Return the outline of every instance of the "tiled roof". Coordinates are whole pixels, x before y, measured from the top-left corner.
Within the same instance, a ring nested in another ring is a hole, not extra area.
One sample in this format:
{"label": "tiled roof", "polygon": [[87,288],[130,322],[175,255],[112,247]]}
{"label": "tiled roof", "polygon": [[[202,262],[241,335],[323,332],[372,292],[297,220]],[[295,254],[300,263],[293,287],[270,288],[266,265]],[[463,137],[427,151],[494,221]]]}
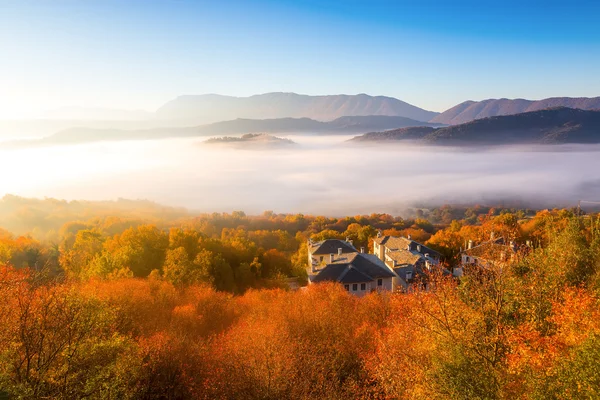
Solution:
{"label": "tiled roof", "polygon": [[[421,275],[423,274],[422,270],[411,265],[412,266],[406,266],[395,268],[394,269],[395,273],[403,280],[407,283],[415,278],[417,274]],[[408,279],[407,278],[407,274],[410,273],[412,278]]]}
{"label": "tiled roof", "polygon": [[[423,275],[423,272],[421,268],[417,268],[411,265],[410,266],[406,266],[394,268],[394,271],[399,278],[398,283],[405,289],[409,288],[407,287],[414,282],[418,275]],[[410,280],[408,277],[409,272],[411,275]]]}
{"label": "tiled roof", "polygon": [[424,258],[421,254],[415,254],[406,250],[400,250],[398,251],[390,251],[385,254],[386,258],[388,257],[399,265],[414,265],[418,262]]}
{"label": "tiled roof", "polygon": [[349,267],[345,271],[345,273],[339,278],[339,282],[349,284],[356,283],[369,282],[374,280],[373,277],[366,275],[355,268]]}
{"label": "tiled roof", "polygon": [[385,278],[394,277],[395,275],[385,264],[374,255],[361,253],[349,253],[335,258],[333,263],[328,264],[312,278],[312,282],[333,281],[348,283],[368,282],[380,278]]}
{"label": "tiled roof", "polygon": [[357,252],[353,245],[348,242],[342,240],[334,239],[328,239],[323,241],[312,243],[309,249],[313,255],[337,254],[340,247],[343,253],[350,253]]}
{"label": "tiled roof", "polygon": [[[423,255],[428,254],[432,257],[438,258],[442,255],[436,251],[428,247],[413,240],[404,237],[386,236],[382,236],[374,239],[375,243],[382,245],[391,250],[408,250],[410,245],[410,252],[417,252],[423,254]],[[418,250],[420,245],[420,251]]]}
{"label": "tiled roof", "polygon": [[311,281],[317,283],[315,282],[330,281],[337,281],[340,276],[344,273],[348,266],[347,264],[329,264],[324,268],[314,275]]}

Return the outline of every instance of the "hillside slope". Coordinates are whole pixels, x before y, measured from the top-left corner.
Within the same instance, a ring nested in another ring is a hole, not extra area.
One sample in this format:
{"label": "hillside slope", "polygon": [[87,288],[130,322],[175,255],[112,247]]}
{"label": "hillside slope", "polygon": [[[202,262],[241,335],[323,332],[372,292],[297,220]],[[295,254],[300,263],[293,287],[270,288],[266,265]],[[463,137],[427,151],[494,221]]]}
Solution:
{"label": "hillside slope", "polygon": [[455,125],[469,122],[478,119],[496,116],[511,115],[527,112],[537,111],[549,108],[560,107],[588,110],[600,109],[600,97],[590,98],[579,98],[557,97],[535,101],[520,99],[490,99],[477,102],[471,101],[464,102],[432,118],[429,122],[451,125]]}
{"label": "hillside slope", "polygon": [[476,120],[468,123],[441,128],[421,127],[413,127],[380,132],[372,132],[351,139],[352,142],[372,142],[414,140],[431,144],[447,144],[463,146],[474,145],[496,145],[523,144],[600,143],[600,111],[590,111],[560,107],[512,115],[492,117]]}

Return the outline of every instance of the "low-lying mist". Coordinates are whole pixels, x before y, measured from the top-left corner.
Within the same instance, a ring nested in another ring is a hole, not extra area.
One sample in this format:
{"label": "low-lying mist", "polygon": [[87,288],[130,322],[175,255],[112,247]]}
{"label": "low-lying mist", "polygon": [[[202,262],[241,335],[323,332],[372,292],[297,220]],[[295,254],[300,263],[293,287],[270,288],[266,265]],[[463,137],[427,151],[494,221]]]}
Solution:
{"label": "low-lying mist", "polygon": [[82,145],[11,149],[0,149],[0,196],[8,193],[30,197],[100,200],[121,198],[146,199],[203,212],[243,210],[249,213],[259,213],[265,210],[342,215],[378,212],[400,213],[406,206],[417,203],[491,203],[513,200],[533,206],[574,205],[578,199],[600,199],[600,146],[568,146],[508,147],[491,149],[471,148],[467,150],[448,148],[401,145],[362,146],[344,143],[348,136],[293,136],[296,146],[263,150],[232,148],[200,144],[202,139],[179,139],[148,141],[104,142]]}

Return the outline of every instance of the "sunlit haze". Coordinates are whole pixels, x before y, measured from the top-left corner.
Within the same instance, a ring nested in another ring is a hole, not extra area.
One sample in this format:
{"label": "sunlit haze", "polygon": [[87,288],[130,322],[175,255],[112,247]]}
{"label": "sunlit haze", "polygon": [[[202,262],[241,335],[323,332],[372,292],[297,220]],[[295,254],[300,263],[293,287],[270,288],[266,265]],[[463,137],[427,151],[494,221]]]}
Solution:
{"label": "sunlit haze", "polygon": [[[553,148],[510,148],[495,150],[477,149],[465,152],[456,149],[415,147],[411,146],[360,147],[343,143],[348,137],[326,137],[294,136],[297,145],[289,149],[249,150],[203,145],[197,140],[184,139],[155,141],[102,143],[74,146],[0,151],[0,170],[18,169],[20,173],[3,177],[1,196],[6,193],[17,193],[24,196],[98,200],[122,198],[151,199],[170,206],[182,206],[201,212],[241,210],[255,214],[268,210],[336,215],[368,214],[372,212],[402,213],[408,206],[448,202],[469,204],[503,201],[507,204],[534,205],[572,204],[584,194],[600,196],[600,182],[597,175],[598,147],[560,146]],[[30,164],[22,160],[36,160]]]}

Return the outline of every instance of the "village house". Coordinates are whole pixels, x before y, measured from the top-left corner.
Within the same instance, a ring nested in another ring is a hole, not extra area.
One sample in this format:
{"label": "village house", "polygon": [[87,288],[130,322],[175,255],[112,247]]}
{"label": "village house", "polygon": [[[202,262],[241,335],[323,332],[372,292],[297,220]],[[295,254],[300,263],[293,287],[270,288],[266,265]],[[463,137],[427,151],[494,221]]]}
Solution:
{"label": "village house", "polygon": [[374,254],[392,268],[403,265],[412,265],[414,266],[421,265],[425,266],[430,265],[438,265],[441,257],[440,253],[426,246],[411,239],[410,234],[408,237],[382,236],[380,232],[375,240],[373,249]]}
{"label": "village house", "polygon": [[426,273],[431,271],[439,266],[441,254],[422,244],[412,240],[410,236],[406,237],[384,236],[379,233],[373,244],[373,253],[391,269],[395,272],[394,287],[398,290],[407,291],[414,284],[418,282],[426,286]]}
{"label": "village house", "polygon": [[320,242],[308,241],[308,284],[331,281],[340,283],[349,292],[357,296],[362,296],[373,291],[394,291],[394,284],[397,277],[394,271],[374,255],[365,253],[363,247],[359,252],[349,240],[328,239]]}
{"label": "village house", "polygon": [[341,254],[358,252],[357,250],[353,245],[352,241],[348,240],[329,239],[318,242],[315,242],[309,239],[307,244],[308,254],[308,266],[317,266],[327,264],[330,260],[327,258],[332,254],[337,254],[341,252]]}
{"label": "village house", "polygon": [[[463,276],[465,267],[472,266],[477,266],[481,268],[489,268],[493,266],[501,266],[516,261],[520,251],[524,250],[515,244],[514,240],[506,242],[504,238],[494,238],[493,233],[488,241],[476,245],[469,239],[465,250],[461,251],[460,256],[460,266],[454,269],[453,274],[458,277]],[[524,248],[527,249],[531,246],[528,241]]]}

